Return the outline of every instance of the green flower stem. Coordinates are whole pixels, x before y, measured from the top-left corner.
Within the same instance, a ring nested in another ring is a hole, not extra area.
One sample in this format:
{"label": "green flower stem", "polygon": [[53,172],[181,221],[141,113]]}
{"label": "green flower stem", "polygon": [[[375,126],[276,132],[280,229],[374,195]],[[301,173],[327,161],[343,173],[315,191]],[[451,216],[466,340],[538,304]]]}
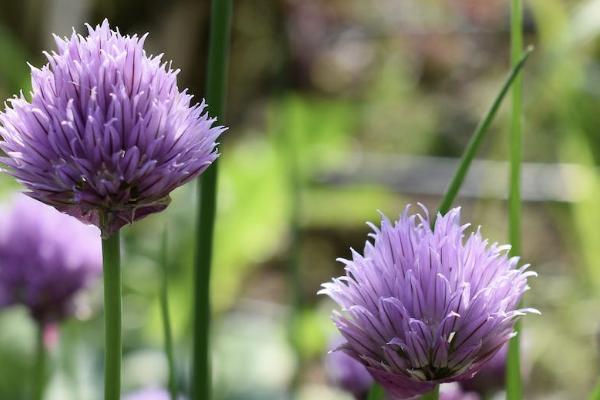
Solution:
{"label": "green flower stem", "polygon": [[47,376],[47,352],[44,340],[44,325],[40,323],[37,324],[35,356],[35,362],[33,370],[33,400],[41,400],[43,399]]}
{"label": "green flower stem", "polygon": [[[216,210],[217,176],[218,162],[214,162],[202,175],[199,180],[199,192],[197,208],[197,224],[195,250],[194,307],[194,326],[191,383],[192,381],[191,396],[192,400],[211,400],[210,337],[210,272],[212,256],[214,225]],[[208,62],[206,99],[210,115],[217,118],[220,123],[223,119],[227,68],[231,28],[232,0],[213,0],[211,10],[210,42]]]}
{"label": "green flower stem", "polygon": [[162,276],[161,277],[161,287],[160,298],[161,314],[163,326],[165,353],[167,359],[168,369],[168,382],[167,384],[171,400],[177,400],[177,386],[174,356],[172,333],[169,308],[168,295],[168,233],[165,227],[162,237],[160,260]]}
{"label": "green flower stem", "polygon": [[[521,179],[522,139],[522,78],[519,77],[515,82],[512,89],[512,101],[510,139],[510,176],[509,199],[509,239],[511,246],[511,256],[521,254],[521,195],[520,191]],[[522,387],[520,365],[520,323],[516,322],[515,329],[517,336],[510,340],[507,358],[506,385],[507,400],[522,400]],[[511,5],[511,62],[515,65],[521,56],[523,45],[522,19],[523,7],[522,0],[512,0]]]}
{"label": "green flower stem", "polygon": [[122,336],[122,290],[120,260],[120,234],[117,232],[111,236],[102,240],[104,287],[105,338],[105,400],[120,400],[121,378]]}
{"label": "green flower stem", "polygon": [[289,251],[289,257],[287,261],[287,282],[289,290],[289,298],[290,308],[288,328],[287,332],[296,362],[289,388],[291,398],[297,397],[297,391],[301,383],[303,367],[306,361],[303,356],[301,335],[304,316],[308,309],[304,298],[303,291],[301,268],[301,234],[302,194],[303,182],[298,155],[298,129],[285,129],[285,122],[294,121],[295,115],[288,99],[278,119],[279,131],[276,136],[280,154],[289,196],[290,207],[288,215],[288,227],[290,236]]}
{"label": "green flower stem", "polygon": [[290,257],[288,261],[287,277],[289,286],[291,290],[290,297],[291,302],[290,319],[290,323],[288,329],[288,334],[297,362],[289,388],[293,399],[301,381],[304,362],[299,336],[298,338],[299,325],[304,323],[302,320],[304,308],[304,302],[302,288],[300,265],[300,227],[299,223],[300,211],[299,188],[297,180],[291,180],[294,184],[292,190],[292,199],[290,221],[291,238],[290,249]]}
{"label": "green flower stem", "polygon": [[600,400],[600,383],[599,381],[588,398],[588,400]]}
{"label": "green flower stem", "polygon": [[439,398],[439,385],[435,385],[437,386],[430,392],[422,396],[422,400],[438,400]]}
{"label": "green flower stem", "polygon": [[438,207],[438,211],[443,215],[448,212],[459,191],[477,151],[491,124],[504,98],[512,85],[518,81],[519,74],[533,49],[534,48],[530,47],[517,59],[517,61],[513,66],[502,87],[484,117],[477,126],[463,154],[459,165]]}
{"label": "green flower stem", "polygon": [[370,391],[369,392],[367,400],[384,400],[385,396],[385,392],[384,390],[379,384],[375,383],[376,384],[373,384]]}

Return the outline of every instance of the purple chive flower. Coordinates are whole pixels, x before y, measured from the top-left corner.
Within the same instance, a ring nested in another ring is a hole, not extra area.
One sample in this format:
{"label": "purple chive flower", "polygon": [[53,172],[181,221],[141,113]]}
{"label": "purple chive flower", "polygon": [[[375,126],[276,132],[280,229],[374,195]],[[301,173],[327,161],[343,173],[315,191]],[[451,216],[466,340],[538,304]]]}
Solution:
{"label": "purple chive flower", "polygon": [[132,393],[124,397],[124,400],[170,400],[170,396],[168,392],[162,389],[145,389]]}
{"label": "purple chive flower", "polygon": [[370,389],[374,381],[367,369],[360,362],[341,351],[334,351],[346,341],[342,338],[336,338],[332,343],[330,347],[332,351],[327,354],[325,360],[326,371],[330,381],[333,385],[354,395],[357,400],[362,400],[367,398]]}
{"label": "purple chive flower", "polygon": [[33,318],[42,325],[52,324],[69,316],[74,310],[74,296],[101,273],[101,249],[100,234],[97,228],[83,224],[74,218],[59,212],[33,199],[20,195],[16,199],[10,212],[0,212],[0,308],[18,304],[26,306]]}
{"label": "purple chive flower", "polygon": [[458,384],[452,383],[450,384],[445,384],[440,387],[440,400],[480,400],[480,396],[476,393],[472,392],[464,392]]}
{"label": "purple chive flower", "polygon": [[146,36],[124,36],[110,28],[106,19],[100,26],[88,27],[88,37],[73,33],[70,38],[55,37],[57,52],[45,53],[48,63],[40,69],[32,67],[32,89],[30,102],[22,95],[10,100],[4,112],[0,114],[0,147],[7,155],[0,160],[29,191],[28,195],[88,223],[99,226],[104,236],[110,235],[126,224],[166,208],[170,200],[168,193],[201,173],[217,158],[216,141],[225,128],[211,126],[216,122],[205,113],[206,103],[191,105],[192,95],[178,89],[176,79],[178,72],[158,56],[147,56],[143,48]]}
{"label": "purple chive flower", "polygon": [[372,375],[393,397],[406,398],[430,391],[436,384],[470,378],[514,335],[513,324],[518,317],[537,310],[518,308],[518,303],[527,288],[527,278],[536,273],[526,271],[527,266],[517,268],[518,258],[508,258],[509,246],[489,245],[478,230],[465,238],[466,225],[460,225],[460,212],[457,207],[444,216],[439,215],[432,230],[427,210],[423,207],[424,215],[409,215],[408,207],[394,224],[383,215],[381,229],[371,224],[373,243],[366,242],[363,256],[352,249],[352,260],[341,260],[346,266],[346,275],[324,284],[321,292],[329,296],[341,306],[342,313],[334,312],[334,321],[347,342],[341,350],[364,364]]}

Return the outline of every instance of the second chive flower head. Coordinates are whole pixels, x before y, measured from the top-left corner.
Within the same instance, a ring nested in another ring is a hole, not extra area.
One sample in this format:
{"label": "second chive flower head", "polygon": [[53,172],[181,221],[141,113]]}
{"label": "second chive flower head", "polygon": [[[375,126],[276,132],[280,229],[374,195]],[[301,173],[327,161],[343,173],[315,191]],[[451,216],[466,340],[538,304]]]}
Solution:
{"label": "second chive flower head", "polygon": [[12,305],[21,304],[25,306],[34,320],[42,325],[60,322],[74,313],[76,295],[101,273],[101,249],[98,229],[84,224],[41,203],[20,194],[15,200],[10,210],[0,212],[0,309]]}
{"label": "second chive flower head", "polygon": [[380,228],[372,225],[374,241],[366,243],[363,255],[353,250],[351,260],[341,260],[346,266],[346,275],[323,285],[322,293],[327,294],[342,307],[342,313],[334,312],[334,319],[346,342],[340,349],[364,364],[375,379],[392,395],[398,398],[407,398],[430,391],[436,384],[470,378],[513,336],[513,324],[518,317],[537,310],[517,308],[524,291],[528,289],[527,278],[535,274],[526,270],[527,266],[517,268],[518,258],[508,258],[508,246],[489,245],[477,230],[464,239],[464,233],[469,225],[460,225],[460,210],[455,208],[443,216],[439,215],[432,230],[426,210],[424,214],[409,215],[408,208],[394,224],[383,216]]}

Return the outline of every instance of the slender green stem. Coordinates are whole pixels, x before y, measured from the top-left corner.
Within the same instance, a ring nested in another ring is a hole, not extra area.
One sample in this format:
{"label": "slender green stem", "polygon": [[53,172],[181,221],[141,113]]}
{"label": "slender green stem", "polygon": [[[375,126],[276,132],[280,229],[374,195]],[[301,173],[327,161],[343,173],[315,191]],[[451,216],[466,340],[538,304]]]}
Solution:
{"label": "slender green stem", "polygon": [[172,400],[177,400],[177,386],[175,366],[172,332],[169,308],[168,295],[168,235],[167,228],[164,228],[162,237],[160,260],[162,276],[161,277],[161,282],[160,303],[163,326],[165,353],[167,359],[168,369],[168,387],[171,399]]}
{"label": "slender green stem", "polygon": [[[512,249],[512,253],[516,255],[520,254],[521,250],[521,237],[520,226],[521,204],[521,196],[520,192],[521,178],[522,144],[522,76],[516,78],[512,88],[512,101],[510,139],[510,182],[509,205],[509,232]],[[523,52],[522,23],[522,0],[512,0],[511,37],[511,59],[513,64],[516,65],[522,57]]]}
{"label": "slender green stem", "polygon": [[385,397],[385,392],[383,388],[379,384],[375,383],[376,384],[373,384],[370,391],[369,392],[367,400],[383,400]]}
{"label": "slender green stem", "polygon": [[596,386],[590,395],[588,399],[591,400],[600,400],[600,382],[598,382]]}
{"label": "slender green stem", "polygon": [[289,163],[288,182],[290,183],[291,207],[289,218],[289,222],[291,231],[291,244],[288,275],[289,283],[292,290],[291,297],[292,302],[293,314],[296,315],[301,311],[304,304],[300,265],[300,234],[301,202],[301,180],[299,174],[296,158],[295,149],[288,149]]}
{"label": "slender green stem", "polygon": [[35,362],[33,370],[33,400],[42,400],[44,396],[44,392],[47,376],[47,352],[44,340],[44,323],[38,323],[36,335]]}
{"label": "slender green stem", "polygon": [[299,335],[298,324],[301,324],[305,305],[301,273],[301,231],[300,224],[302,212],[302,186],[303,182],[298,157],[298,129],[285,129],[294,119],[293,100],[287,100],[288,104],[284,102],[283,111],[278,119],[279,125],[278,143],[286,178],[287,188],[290,199],[290,208],[288,216],[288,227],[290,234],[290,240],[289,257],[287,261],[287,282],[289,290],[289,296],[290,308],[288,330],[288,337],[296,359],[296,363],[294,371],[289,387],[290,397],[294,398],[301,381],[304,362]]}
{"label": "slender green stem", "polygon": [[[288,329],[288,336],[297,362],[295,368],[289,387],[293,399],[301,381],[304,362],[302,351],[298,335],[298,324],[302,323],[302,316],[304,309],[304,304],[302,292],[302,286],[300,274],[300,256],[299,229],[296,212],[294,210],[290,220],[292,234],[290,254],[290,258],[288,261],[288,279],[291,291],[290,295],[291,307],[289,318],[290,322]],[[295,208],[296,204],[291,206]]]}
{"label": "slender green stem", "polygon": [[502,87],[484,117],[479,123],[470,139],[461,159],[460,163],[439,205],[438,210],[443,216],[450,208],[458,193],[476,153],[492,122],[505,96],[512,85],[516,84],[520,75],[519,73],[524,66],[533,48],[529,47],[518,59],[513,66]]}
{"label": "slender green stem", "polygon": [[438,400],[439,398],[439,390],[440,388],[438,384],[431,392],[427,393],[420,398],[423,400]]}
{"label": "slender green stem", "polygon": [[[210,335],[210,272],[212,257],[214,223],[216,211],[217,171],[217,161],[199,178],[199,196],[197,216],[194,292],[194,328],[191,383],[192,381],[191,396],[192,400],[211,400]],[[211,10],[210,40],[208,61],[206,97],[209,113],[221,122],[223,118],[224,104],[226,89],[226,80],[231,26],[232,0],[213,0]]]}
{"label": "slender green stem", "polygon": [[[509,240],[511,244],[511,255],[519,255],[521,251],[521,195],[520,191],[521,181],[522,139],[522,78],[518,78],[515,82],[512,89],[512,100],[510,142],[510,175],[509,198]],[[507,400],[522,400],[522,387],[520,365],[520,323],[518,322],[515,327],[517,334],[509,343],[507,359],[506,386]],[[523,43],[522,19],[523,9],[522,0],[511,0],[511,61],[514,66],[522,55]]]}
{"label": "slender green stem", "polygon": [[120,238],[119,231],[111,236],[102,240],[104,285],[105,340],[105,400],[120,400],[121,378],[122,336],[122,291],[120,257]]}

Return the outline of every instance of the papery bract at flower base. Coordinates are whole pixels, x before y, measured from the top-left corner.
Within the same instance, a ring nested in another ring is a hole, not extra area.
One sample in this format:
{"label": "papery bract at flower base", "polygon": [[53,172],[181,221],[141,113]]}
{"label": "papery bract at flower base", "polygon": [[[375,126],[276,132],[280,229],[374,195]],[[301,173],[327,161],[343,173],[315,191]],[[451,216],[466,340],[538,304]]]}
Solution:
{"label": "papery bract at flower base", "polygon": [[423,214],[409,215],[409,207],[394,224],[383,216],[380,229],[372,224],[374,243],[366,242],[363,256],[353,250],[351,260],[341,260],[346,266],[346,275],[324,284],[321,292],[329,296],[341,306],[342,312],[334,312],[334,321],[347,342],[340,350],[363,363],[390,396],[401,399],[425,393],[433,389],[436,384],[469,378],[513,336],[513,326],[516,319],[524,314],[538,311],[531,309],[518,309],[519,300],[527,289],[527,278],[536,274],[525,270],[527,266],[517,268],[518,258],[508,258],[509,246],[489,245],[478,230],[465,238],[466,225],[460,226],[460,209],[453,209],[444,216],[439,215],[432,230],[426,209]]}
{"label": "papery bract at flower base", "polygon": [[21,194],[16,200],[12,209],[7,212],[3,210],[0,214],[0,308],[17,304],[26,306],[33,318],[43,325],[51,324],[69,316],[74,311],[73,304],[75,295],[101,273],[101,251],[100,232],[96,227],[85,225],[78,220]]}
{"label": "papery bract at flower base", "polygon": [[126,224],[167,207],[171,191],[201,173],[217,158],[216,140],[225,128],[212,126],[214,122],[205,111],[205,103],[191,105],[192,96],[178,89],[176,79],[178,73],[159,57],[147,56],[143,48],[145,37],[125,36],[110,29],[108,22],[102,24],[94,28],[88,26],[89,35],[85,37],[73,33],[70,38],[55,37],[57,52],[45,53],[49,63],[39,69],[32,67],[32,83],[31,102],[22,96],[11,99],[5,111],[0,114],[0,148],[7,154],[1,160],[9,172],[28,188],[30,196],[82,220],[100,226],[103,236],[108,236]]}

